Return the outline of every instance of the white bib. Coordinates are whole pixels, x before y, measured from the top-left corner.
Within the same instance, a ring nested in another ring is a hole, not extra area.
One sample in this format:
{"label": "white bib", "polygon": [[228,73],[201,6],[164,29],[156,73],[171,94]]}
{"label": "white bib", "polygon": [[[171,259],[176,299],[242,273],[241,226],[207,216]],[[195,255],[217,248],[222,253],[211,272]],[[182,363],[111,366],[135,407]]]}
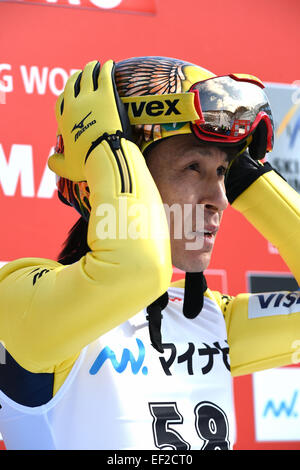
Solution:
{"label": "white bib", "polygon": [[82,351],[65,382],[50,402],[42,406],[31,408],[16,404],[0,391],[0,427],[7,449],[163,449],[167,450],[228,449],[233,447],[235,435],[232,389],[226,330],[222,312],[216,303],[205,297],[203,310],[193,321],[184,317],[182,310],[184,292],[182,288],[170,288],[169,293],[169,304],[163,312],[162,335],[164,354],[157,352],[151,345],[146,311],[141,312],[128,321],[104,335]]}

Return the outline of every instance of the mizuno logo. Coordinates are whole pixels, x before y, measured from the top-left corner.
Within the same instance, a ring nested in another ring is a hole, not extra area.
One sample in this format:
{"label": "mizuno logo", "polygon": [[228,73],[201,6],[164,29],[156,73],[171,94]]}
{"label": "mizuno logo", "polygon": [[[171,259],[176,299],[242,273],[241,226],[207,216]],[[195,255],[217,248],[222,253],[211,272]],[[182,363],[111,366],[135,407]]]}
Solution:
{"label": "mizuno logo", "polygon": [[90,111],[78,124],[75,124],[71,132],[72,132],[77,129],[82,129],[84,126],[84,122],[91,113]]}
{"label": "mizuno logo", "polygon": [[155,117],[163,115],[168,116],[173,115],[180,115],[181,113],[176,107],[180,99],[169,100],[171,99],[167,99],[163,101],[154,100],[149,102],[145,101],[141,101],[137,103],[133,101],[131,102],[124,103],[127,112],[131,112],[134,117],[141,117],[144,112],[147,116]]}
{"label": "mizuno logo", "polygon": [[[37,273],[34,275],[33,280],[33,285],[35,285],[36,281],[42,277],[43,275],[44,274],[49,272],[49,270],[47,269],[43,269],[37,268],[30,273],[31,274],[35,272]],[[36,272],[37,270],[39,272]]]}
{"label": "mizuno logo", "polygon": [[91,126],[95,124],[97,120],[93,120],[88,123],[85,125],[84,126],[84,122],[87,118],[87,117],[91,115],[92,111],[88,113],[78,124],[76,122],[75,124],[71,132],[72,132],[77,129],[79,129],[77,133],[75,135],[75,141],[79,138],[81,134]]}
{"label": "mizuno logo", "polygon": [[[101,351],[97,357],[89,371],[90,374],[93,375],[97,374],[103,365],[109,359],[111,363],[116,372],[121,373],[127,368],[128,363],[130,363],[132,372],[135,376],[138,373],[142,366],[145,356],[145,348],[143,343],[140,339],[136,338],[136,340],[138,347],[138,356],[136,360],[134,356],[131,351],[126,348],[123,351],[120,363],[116,358],[116,356],[113,350],[107,346],[103,349]],[[147,367],[142,367],[142,374],[147,375],[148,371]]]}

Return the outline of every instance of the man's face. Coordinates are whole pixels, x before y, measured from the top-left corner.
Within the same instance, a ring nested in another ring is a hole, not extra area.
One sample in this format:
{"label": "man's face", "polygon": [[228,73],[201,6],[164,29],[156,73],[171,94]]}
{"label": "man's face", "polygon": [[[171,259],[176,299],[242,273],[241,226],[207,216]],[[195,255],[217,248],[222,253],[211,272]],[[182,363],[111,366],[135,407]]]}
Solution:
{"label": "man's face", "polygon": [[[186,272],[200,272],[206,269],[210,261],[216,235],[220,225],[222,214],[228,204],[225,192],[224,175],[228,165],[227,154],[215,146],[211,145],[203,145],[192,134],[188,135],[179,135],[163,140],[151,149],[146,158],[147,164],[160,193],[165,207],[170,207],[175,204],[182,209],[182,215],[186,206],[192,215],[189,220],[190,229],[183,226],[188,221],[182,216],[182,221],[174,216],[172,211],[169,212],[172,261],[174,266]],[[203,217],[202,226],[199,231],[197,222],[196,209],[197,205],[202,205],[200,213]],[[182,236],[178,238],[178,221],[182,224],[181,231]],[[186,248],[192,245],[197,249]]]}

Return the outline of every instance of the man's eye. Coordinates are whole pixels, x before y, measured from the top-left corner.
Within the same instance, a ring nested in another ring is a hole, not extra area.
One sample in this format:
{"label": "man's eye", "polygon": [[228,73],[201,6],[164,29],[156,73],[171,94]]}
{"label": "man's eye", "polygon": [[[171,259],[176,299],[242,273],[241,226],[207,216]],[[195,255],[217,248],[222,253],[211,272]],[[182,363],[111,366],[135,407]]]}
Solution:
{"label": "man's eye", "polygon": [[199,171],[199,167],[198,163],[194,163],[189,165],[188,166],[187,168],[195,171]]}
{"label": "man's eye", "polygon": [[220,176],[224,176],[226,172],[227,168],[223,166],[221,166],[217,168],[217,175]]}

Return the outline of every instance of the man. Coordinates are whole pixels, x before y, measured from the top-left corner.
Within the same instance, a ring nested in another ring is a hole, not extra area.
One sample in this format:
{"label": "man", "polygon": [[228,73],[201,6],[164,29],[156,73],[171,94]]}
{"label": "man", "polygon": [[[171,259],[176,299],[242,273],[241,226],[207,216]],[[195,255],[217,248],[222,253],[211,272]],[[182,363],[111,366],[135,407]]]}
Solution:
{"label": "man", "polygon": [[[203,272],[208,266],[223,212],[229,202],[277,247],[295,276],[299,280],[299,254],[300,212],[299,197],[269,165],[258,163],[272,147],[272,117],[268,102],[257,79],[247,76],[216,77],[204,69],[182,61],[156,57],[131,59],[117,64],[92,62],[68,80],[64,92],[57,102],[58,140],[57,153],[50,158],[49,166],[59,176],[58,189],[61,199],[78,210],[82,217],[72,231],[61,255],[61,263],[42,259],[23,259],[7,264],[0,272],[1,334],[6,356],[0,378],[0,428],[8,449],[231,449],[234,442],[234,420],[231,376],[292,363],[292,345],[300,325],[299,292],[281,294],[277,304],[263,302],[258,295],[241,294],[235,298],[208,290]],[[186,272],[185,281],[169,287],[173,264]],[[169,213],[170,236],[166,216],[170,207],[177,209]]]}

